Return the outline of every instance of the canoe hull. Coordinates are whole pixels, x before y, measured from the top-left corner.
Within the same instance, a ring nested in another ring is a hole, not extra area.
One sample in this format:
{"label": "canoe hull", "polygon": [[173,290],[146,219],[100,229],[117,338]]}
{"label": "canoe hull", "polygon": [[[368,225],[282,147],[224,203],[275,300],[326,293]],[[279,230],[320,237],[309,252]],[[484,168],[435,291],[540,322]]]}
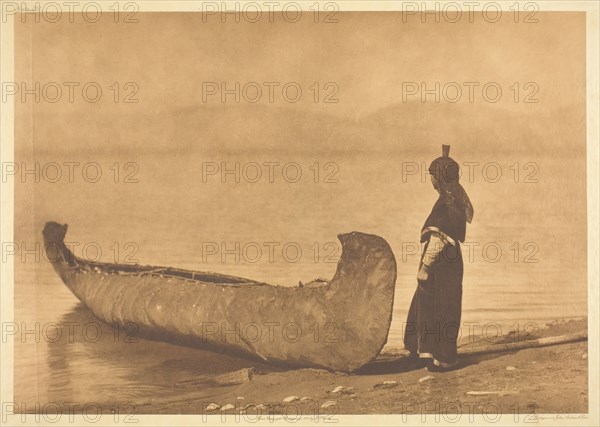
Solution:
{"label": "canoe hull", "polygon": [[319,367],[337,371],[352,372],[375,358],[386,343],[391,320],[396,274],[396,263],[389,245],[381,237],[355,232],[339,236],[343,249],[336,274],[329,283],[314,286],[294,287],[273,286],[245,279],[209,273],[193,272],[195,278],[170,273],[181,271],[155,267],[132,268],[113,264],[91,263],[74,257],[63,244],[66,226],[49,222],[43,232],[47,248],[58,255],[50,258],[56,271],[75,296],[99,318],[107,323],[125,325],[133,323],[142,329],[180,337],[190,337],[211,346],[250,354],[269,362],[306,367]]}

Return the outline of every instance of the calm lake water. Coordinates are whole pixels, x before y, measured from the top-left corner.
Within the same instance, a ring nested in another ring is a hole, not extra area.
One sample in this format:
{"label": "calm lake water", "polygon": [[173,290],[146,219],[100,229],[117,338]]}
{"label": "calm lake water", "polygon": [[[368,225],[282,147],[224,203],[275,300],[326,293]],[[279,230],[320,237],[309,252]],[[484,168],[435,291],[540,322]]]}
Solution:
{"label": "calm lake water", "polygon": [[[316,182],[311,167],[318,161],[324,174],[324,159],[219,157],[187,154],[170,158],[167,166],[160,155],[78,157],[70,161],[95,161],[101,166],[104,177],[94,184],[77,177],[73,183],[17,183],[17,207],[15,240],[32,246],[40,240],[44,222],[52,220],[70,224],[66,240],[77,243],[75,255],[97,258],[95,248],[101,248],[100,260],[173,266],[226,273],[282,285],[293,285],[319,277],[331,278],[335,272],[340,246],[335,234],[357,230],[381,235],[392,245],[398,264],[395,303],[388,345],[402,348],[402,328],[416,284],[415,276],[419,259],[415,245],[418,241],[420,229],[437,196],[429,183],[416,178],[402,182],[400,158],[334,158],[337,183]],[[585,214],[577,198],[571,205],[554,201],[555,177],[541,173],[555,166],[551,158],[542,159],[538,185],[515,183],[509,178],[493,184],[480,179],[464,183],[476,210],[473,224],[468,227],[468,242],[471,248],[463,247],[465,262],[463,317],[464,322],[499,323],[507,333],[511,325],[554,318],[587,315]],[[27,335],[15,347],[15,400],[27,402],[128,402],[134,404],[168,401],[191,391],[172,386],[179,381],[209,376],[221,370],[236,370],[256,363],[177,345],[143,340],[133,344],[114,339],[114,331],[107,325],[82,332],[81,327],[95,319],[74,297],[43,258],[38,263],[30,254],[25,260],[15,259],[15,316],[17,322],[62,325],[62,338],[55,343]],[[203,183],[202,162],[219,161],[299,163],[304,177],[293,185],[275,174],[273,183],[223,182],[212,175]],[[112,165],[117,161],[123,175],[125,162],[137,163],[136,183],[115,183]],[[498,162],[507,168],[513,159],[509,157]],[[38,161],[68,161],[39,156]],[[82,338],[100,334],[97,343]],[[268,243],[276,248],[269,260]],[[55,334],[53,326],[45,331],[50,338]],[[231,252],[222,259],[222,245]],[[241,246],[236,260],[236,242]]]}

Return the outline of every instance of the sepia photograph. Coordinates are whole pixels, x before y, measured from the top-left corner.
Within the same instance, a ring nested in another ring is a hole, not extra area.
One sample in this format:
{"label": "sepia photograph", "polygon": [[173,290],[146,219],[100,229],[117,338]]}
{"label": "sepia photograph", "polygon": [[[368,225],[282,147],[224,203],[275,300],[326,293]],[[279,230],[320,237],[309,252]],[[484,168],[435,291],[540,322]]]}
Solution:
{"label": "sepia photograph", "polygon": [[2,425],[322,425],[523,425],[598,426],[599,106],[598,81],[598,2],[514,2],[223,1],[2,1],[0,122],[2,186],[1,417]]}

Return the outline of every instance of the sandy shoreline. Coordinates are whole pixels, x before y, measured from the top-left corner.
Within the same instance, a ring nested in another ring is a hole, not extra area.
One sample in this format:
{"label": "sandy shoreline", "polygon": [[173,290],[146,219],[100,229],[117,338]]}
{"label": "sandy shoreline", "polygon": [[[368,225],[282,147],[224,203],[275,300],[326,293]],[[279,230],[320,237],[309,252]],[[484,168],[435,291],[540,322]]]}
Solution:
{"label": "sandy shoreline", "polygon": [[[588,374],[587,341],[502,353],[461,357],[461,369],[443,373],[431,373],[422,368],[416,370],[406,357],[384,355],[357,374],[348,375],[315,369],[284,369],[267,366],[254,366],[216,376],[212,380],[191,378],[172,385],[182,390],[178,397],[137,404],[136,409],[137,414],[234,414],[242,412],[249,414],[294,414],[331,416],[345,414],[451,413],[504,414],[586,413],[588,409]],[[536,333],[535,338],[587,332],[587,318],[555,320]],[[207,406],[212,403],[231,409],[206,411]],[[201,388],[203,397],[193,396]],[[469,344],[460,346],[463,351]],[[511,340],[506,335],[504,341]]]}

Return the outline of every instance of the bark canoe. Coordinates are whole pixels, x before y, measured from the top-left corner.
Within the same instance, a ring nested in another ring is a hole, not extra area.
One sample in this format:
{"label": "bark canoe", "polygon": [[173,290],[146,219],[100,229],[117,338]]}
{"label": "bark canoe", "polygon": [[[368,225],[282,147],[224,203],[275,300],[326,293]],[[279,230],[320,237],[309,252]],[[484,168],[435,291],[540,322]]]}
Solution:
{"label": "bark canoe", "polygon": [[180,337],[203,343],[208,347],[245,353],[268,362],[300,367],[316,367],[335,371],[352,372],[376,358],[386,342],[391,322],[396,276],[396,262],[389,244],[379,236],[356,232],[338,235],[343,250],[332,281],[292,287],[275,286],[243,278],[214,273],[192,271],[173,268],[92,262],[74,256],[64,243],[67,226],[48,221],[43,231],[47,257],[62,280],[72,292],[93,314],[104,322],[131,327],[131,322],[141,329],[166,337]]}

